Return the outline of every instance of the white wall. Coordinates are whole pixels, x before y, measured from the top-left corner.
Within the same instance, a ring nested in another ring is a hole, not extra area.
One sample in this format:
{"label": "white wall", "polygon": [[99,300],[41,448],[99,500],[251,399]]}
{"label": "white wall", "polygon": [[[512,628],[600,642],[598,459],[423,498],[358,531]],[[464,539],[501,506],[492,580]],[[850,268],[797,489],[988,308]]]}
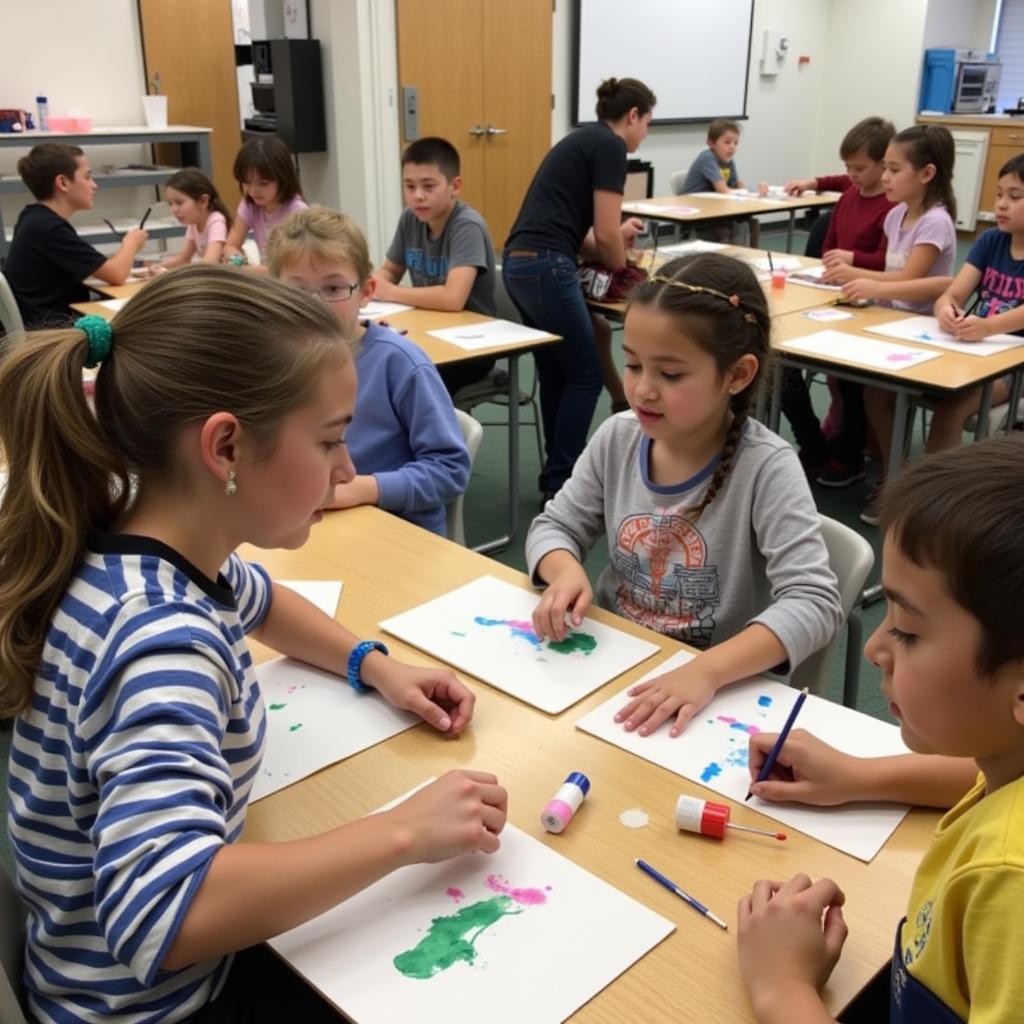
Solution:
{"label": "white wall", "polygon": [[942,47],[965,48],[988,51],[991,40],[994,16],[997,4],[996,0],[929,0],[924,30],[924,48]]}

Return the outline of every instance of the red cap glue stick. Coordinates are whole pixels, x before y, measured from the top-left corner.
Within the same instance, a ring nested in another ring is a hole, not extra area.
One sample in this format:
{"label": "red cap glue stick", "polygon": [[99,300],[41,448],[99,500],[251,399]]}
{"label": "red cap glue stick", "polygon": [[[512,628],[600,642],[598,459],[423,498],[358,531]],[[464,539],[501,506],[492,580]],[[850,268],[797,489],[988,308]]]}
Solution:
{"label": "red cap glue stick", "polygon": [[771,837],[781,841],[787,838],[785,833],[772,831],[749,826],[730,823],[731,808],[727,805],[706,801],[684,794],[678,798],[675,817],[678,829],[722,839],[726,836],[726,829],[734,829]]}
{"label": "red cap glue stick", "polygon": [[547,831],[553,833],[561,833],[567,826],[589,792],[590,782],[586,775],[580,772],[571,772],[542,813],[541,822]]}

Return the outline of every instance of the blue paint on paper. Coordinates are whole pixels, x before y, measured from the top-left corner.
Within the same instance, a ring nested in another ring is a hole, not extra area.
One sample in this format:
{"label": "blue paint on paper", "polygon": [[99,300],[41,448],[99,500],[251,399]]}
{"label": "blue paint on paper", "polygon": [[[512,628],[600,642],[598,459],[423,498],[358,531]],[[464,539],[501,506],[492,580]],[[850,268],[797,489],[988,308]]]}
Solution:
{"label": "blue paint on paper", "polygon": [[758,705],[761,707],[769,707],[773,704],[773,699],[769,696],[765,695],[761,695],[758,699]]}
{"label": "blue paint on paper", "polygon": [[717,776],[721,774],[722,770],[721,765],[716,762],[710,762],[702,772],[700,778],[702,782],[708,782]]}

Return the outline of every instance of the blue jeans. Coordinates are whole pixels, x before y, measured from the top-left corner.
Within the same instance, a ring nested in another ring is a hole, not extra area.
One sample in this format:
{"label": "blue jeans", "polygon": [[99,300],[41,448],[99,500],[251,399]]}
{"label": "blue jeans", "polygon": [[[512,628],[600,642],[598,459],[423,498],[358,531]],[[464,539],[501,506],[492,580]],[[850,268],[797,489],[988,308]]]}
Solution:
{"label": "blue jeans", "polygon": [[532,256],[505,255],[502,272],[507,292],[527,325],[561,336],[563,341],[538,350],[534,353],[539,381],[546,456],[540,479],[541,490],[553,492],[559,490],[571,474],[575,462],[584,449],[597,400],[602,388],[602,376],[590,318],[578,279],[575,259],[558,252],[546,251]]}

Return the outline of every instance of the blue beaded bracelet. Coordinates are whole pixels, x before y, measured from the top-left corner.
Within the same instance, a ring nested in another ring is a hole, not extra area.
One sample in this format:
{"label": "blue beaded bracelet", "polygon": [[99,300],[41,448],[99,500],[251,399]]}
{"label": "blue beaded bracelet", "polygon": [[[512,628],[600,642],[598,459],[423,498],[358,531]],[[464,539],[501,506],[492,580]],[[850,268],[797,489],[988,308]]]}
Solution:
{"label": "blue beaded bracelet", "polygon": [[378,651],[385,655],[389,653],[388,649],[382,642],[374,640],[367,640],[359,643],[355,646],[349,656],[347,664],[347,679],[349,683],[356,692],[365,692],[370,689],[361,679],[361,667],[366,656],[373,651]]}

